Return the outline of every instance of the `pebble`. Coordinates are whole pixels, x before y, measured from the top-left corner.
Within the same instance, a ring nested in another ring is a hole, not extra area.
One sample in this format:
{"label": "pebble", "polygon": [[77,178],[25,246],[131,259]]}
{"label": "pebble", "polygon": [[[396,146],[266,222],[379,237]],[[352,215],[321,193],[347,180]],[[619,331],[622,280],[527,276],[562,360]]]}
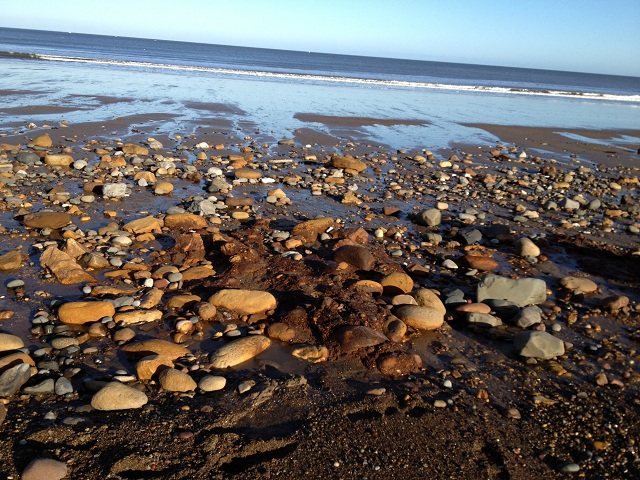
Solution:
{"label": "pebble", "polygon": [[91,405],[94,409],[101,410],[115,410],[136,409],[141,407],[147,403],[148,399],[145,393],[116,381],[108,383],[93,396],[91,401]]}
{"label": "pebble", "polygon": [[198,388],[206,392],[209,392],[221,390],[226,386],[226,378],[222,376],[206,375],[198,382]]}

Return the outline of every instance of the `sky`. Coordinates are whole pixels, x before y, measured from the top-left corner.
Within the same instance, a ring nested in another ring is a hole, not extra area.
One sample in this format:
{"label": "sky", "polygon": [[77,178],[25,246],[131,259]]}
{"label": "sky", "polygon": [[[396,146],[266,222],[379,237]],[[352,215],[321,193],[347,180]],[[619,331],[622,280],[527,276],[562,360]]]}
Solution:
{"label": "sky", "polygon": [[25,2],[3,2],[0,26],[5,27],[75,32],[319,52],[438,61],[640,76],[640,0],[293,0],[125,0],[95,1],[55,0],[30,0]]}

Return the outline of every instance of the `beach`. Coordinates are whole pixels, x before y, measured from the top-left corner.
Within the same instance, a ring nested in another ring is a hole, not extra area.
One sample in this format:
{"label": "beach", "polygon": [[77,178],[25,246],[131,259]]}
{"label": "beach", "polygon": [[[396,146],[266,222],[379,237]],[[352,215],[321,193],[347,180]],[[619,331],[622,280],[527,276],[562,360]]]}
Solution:
{"label": "beach", "polygon": [[[35,124],[24,120],[2,134],[2,282],[7,288],[1,302],[3,332],[22,341],[29,355],[6,347],[3,372],[34,364],[24,382],[4,376],[2,475],[16,479],[33,457],[54,458],[65,465],[72,478],[298,478],[312,474],[336,478],[560,478],[573,471],[586,478],[630,478],[638,474],[638,332],[639,270],[637,152],[615,139],[637,137],[639,131],[585,131],[538,128],[472,125],[496,137],[495,144],[453,145],[438,150],[390,148],[356,135],[362,125],[410,126],[416,119],[331,118],[299,112],[309,126],[278,138],[267,129],[205,121],[183,136],[162,130],[172,116],[159,112],[96,122]],[[97,405],[98,390],[116,382],[145,395],[139,405]],[[487,297],[511,298],[511,302],[480,301],[486,277],[542,281],[542,293],[519,284]],[[238,364],[220,365],[216,352],[243,339],[261,339],[269,348],[252,346]],[[257,298],[216,305],[215,292],[243,290],[271,295],[264,307]],[[528,354],[519,343],[536,331],[559,341]],[[62,114],[36,105],[12,113],[34,118]],[[78,318],[65,315],[60,303],[88,309]],[[207,111],[229,115],[231,106],[211,105]],[[107,303],[107,315],[89,313]],[[55,250],[67,256],[47,260]],[[578,136],[599,141],[575,143]],[[333,130],[314,129],[321,122]]]}
{"label": "beach", "polygon": [[0,45],[0,339],[0,480],[23,478],[123,479],[264,478],[439,478],[464,479],[640,478],[640,353],[640,137],[636,78],[330,55],[6,29],[8,46]]}

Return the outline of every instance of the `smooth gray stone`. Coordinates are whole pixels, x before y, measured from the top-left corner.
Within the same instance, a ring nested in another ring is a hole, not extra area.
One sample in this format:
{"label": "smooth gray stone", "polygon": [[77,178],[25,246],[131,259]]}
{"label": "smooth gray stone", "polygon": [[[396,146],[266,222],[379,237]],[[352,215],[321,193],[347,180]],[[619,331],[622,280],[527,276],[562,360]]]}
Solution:
{"label": "smooth gray stone", "polygon": [[546,299],[546,284],[543,280],[531,278],[521,279],[511,279],[489,274],[478,284],[477,291],[477,301],[482,302],[489,299],[500,299],[510,301],[521,307],[543,303]]}
{"label": "smooth gray stone", "polygon": [[73,387],[71,383],[66,377],[61,377],[56,380],[55,385],[55,393],[58,395],[64,395],[68,394],[73,393]]}
{"label": "smooth gray stone", "polygon": [[531,357],[541,359],[550,359],[564,354],[565,350],[563,341],[546,332],[538,331],[528,331],[517,333],[514,337],[514,345],[517,353],[522,356],[527,357]]}
{"label": "smooth gray stone", "polygon": [[502,321],[498,318],[490,314],[473,312],[467,313],[467,322],[475,325],[480,326],[493,327],[502,325]]}
{"label": "smooth gray stone", "polygon": [[38,164],[42,163],[40,157],[36,154],[32,152],[20,152],[17,157],[17,161],[24,164]]}
{"label": "smooth gray stone", "polygon": [[23,388],[23,392],[29,394],[50,394],[55,392],[55,380],[52,378],[48,378],[35,385],[29,386]]}
{"label": "smooth gray stone", "polygon": [[475,243],[479,243],[482,239],[482,233],[477,229],[473,229],[471,230],[467,230],[459,233],[459,237],[468,245],[471,245]]}
{"label": "smooth gray stone", "polygon": [[442,214],[440,210],[434,208],[430,209],[427,209],[420,212],[416,215],[416,222],[422,225],[427,226],[436,226],[441,224],[442,218]]}
{"label": "smooth gray stone", "polygon": [[31,375],[30,365],[23,363],[6,370],[0,376],[0,397],[10,397],[20,389],[29,379]]}
{"label": "smooth gray stone", "polygon": [[518,326],[522,328],[527,328],[534,325],[542,322],[542,311],[538,306],[532,305],[534,306],[528,306],[521,310],[514,316],[512,321]]}

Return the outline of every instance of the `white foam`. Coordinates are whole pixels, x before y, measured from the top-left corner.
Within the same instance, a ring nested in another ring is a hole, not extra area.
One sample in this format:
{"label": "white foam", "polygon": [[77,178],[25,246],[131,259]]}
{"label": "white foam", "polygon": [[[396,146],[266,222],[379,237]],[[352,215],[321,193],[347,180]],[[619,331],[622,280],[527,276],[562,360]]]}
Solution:
{"label": "white foam", "polygon": [[374,85],[407,88],[437,89],[442,90],[524,95],[548,96],[581,99],[615,101],[640,103],[640,95],[629,95],[538,89],[516,88],[474,85],[461,85],[440,83],[420,82],[359,78],[324,75],[275,72],[264,71],[178,65],[120,60],[111,60],[49,55],[37,55],[41,59],[53,61],[110,65],[140,68],[151,68],[165,70],[204,72],[226,75],[233,75],[274,78],[301,81],[329,82],[347,84]]}

